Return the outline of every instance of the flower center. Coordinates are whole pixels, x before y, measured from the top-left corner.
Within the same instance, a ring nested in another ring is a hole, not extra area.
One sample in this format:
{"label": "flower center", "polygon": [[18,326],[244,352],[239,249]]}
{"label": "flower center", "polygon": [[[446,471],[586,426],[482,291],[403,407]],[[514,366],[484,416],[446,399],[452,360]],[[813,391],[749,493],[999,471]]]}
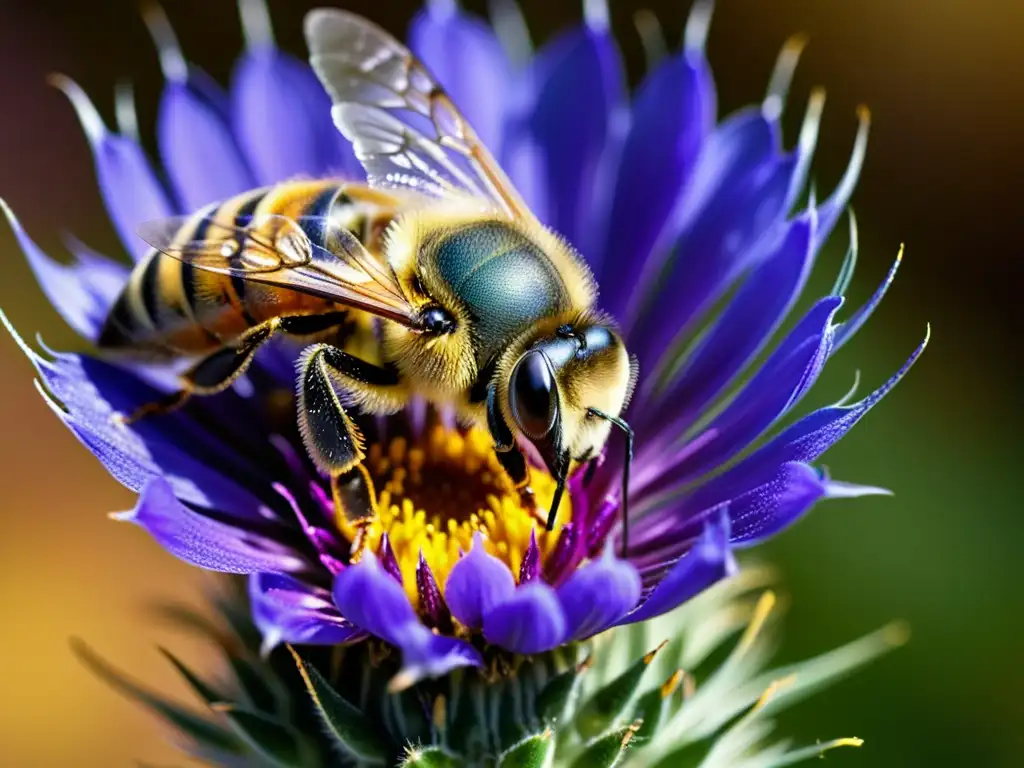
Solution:
{"label": "flower center", "polygon": [[[385,446],[379,443],[370,446],[365,464],[377,492],[373,516],[361,523],[347,520],[340,521],[341,532],[351,541],[359,540],[359,554],[368,550],[381,555],[384,534],[414,607],[419,603],[417,572],[422,555],[442,591],[449,572],[463,552],[469,551],[475,532],[482,532],[487,551],[507,564],[517,579],[534,531],[541,564],[558,540],[560,523],[549,533],[542,523],[552,500],[556,483],[547,471],[531,466],[531,486],[534,493],[535,509],[525,503],[497,460],[490,435],[475,427],[465,432],[435,426],[413,441],[405,437],[392,438]],[[558,520],[571,520],[571,501],[567,493],[561,501]]]}

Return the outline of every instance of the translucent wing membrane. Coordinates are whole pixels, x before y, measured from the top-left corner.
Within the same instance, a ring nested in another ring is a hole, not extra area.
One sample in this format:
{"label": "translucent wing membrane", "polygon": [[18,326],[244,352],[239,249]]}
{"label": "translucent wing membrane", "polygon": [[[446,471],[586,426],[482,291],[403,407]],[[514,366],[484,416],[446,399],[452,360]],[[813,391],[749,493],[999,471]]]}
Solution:
{"label": "translucent wing membrane", "polygon": [[466,193],[490,202],[478,185],[452,161],[441,147],[398,119],[379,109],[353,103],[345,103],[334,106],[333,113],[339,129],[352,143],[357,157],[364,167],[372,186],[389,188],[402,187],[442,198]]}
{"label": "translucent wing membrane", "polygon": [[[418,325],[418,313],[406,298],[391,270],[365,248],[353,234],[324,217],[305,217],[294,219],[271,214],[237,218],[231,222],[219,221],[215,214],[205,217],[175,217],[143,223],[138,230],[140,237],[156,250],[200,269],[317,296],[413,327]],[[307,232],[322,232],[329,249],[313,243]]]}
{"label": "translucent wing membrane", "polygon": [[[373,186],[408,188],[441,198],[461,193],[486,201],[514,219],[533,217],[518,192],[446,93],[407,48],[375,24],[347,12],[334,9],[320,9],[307,15],[305,30],[313,67],[334,102],[333,117],[338,128],[351,142]],[[403,112],[423,117],[435,135],[428,137],[399,117]],[[463,162],[458,162],[449,152],[455,153]]]}

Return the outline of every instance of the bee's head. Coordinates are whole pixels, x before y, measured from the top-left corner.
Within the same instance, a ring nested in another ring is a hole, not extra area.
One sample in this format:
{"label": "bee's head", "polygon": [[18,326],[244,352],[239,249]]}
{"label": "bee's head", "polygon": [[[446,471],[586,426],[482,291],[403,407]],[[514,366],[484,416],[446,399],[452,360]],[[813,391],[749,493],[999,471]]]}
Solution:
{"label": "bee's head", "polygon": [[564,478],[572,461],[583,462],[596,457],[607,442],[610,430],[625,407],[635,382],[636,372],[619,334],[607,323],[596,322],[587,324],[561,325],[553,334],[538,339],[523,352],[514,366],[509,379],[508,402],[510,413],[517,427],[534,446],[553,476]]}

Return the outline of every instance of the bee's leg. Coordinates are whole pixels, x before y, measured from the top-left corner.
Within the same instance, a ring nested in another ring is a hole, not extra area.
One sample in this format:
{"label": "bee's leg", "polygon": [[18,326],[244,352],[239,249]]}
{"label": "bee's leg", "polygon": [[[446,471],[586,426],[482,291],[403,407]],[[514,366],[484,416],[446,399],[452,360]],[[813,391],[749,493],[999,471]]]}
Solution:
{"label": "bee's leg", "polygon": [[130,425],[150,416],[172,413],[180,408],[190,399],[192,392],[187,389],[181,389],[159,400],[144,404],[128,415],[115,413],[113,418],[115,422]]}
{"label": "bee's leg", "polygon": [[525,499],[533,499],[533,492],[530,486],[529,470],[523,452],[515,445],[503,450],[495,446],[496,456],[502,467],[513,482],[515,487]]}
{"label": "bee's leg", "polygon": [[326,313],[317,315],[282,317],[273,318],[249,329],[238,338],[234,346],[219,349],[199,361],[182,375],[182,389],[158,401],[144,405],[127,417],[122,417],[123,422],[129,424],[147,416],[170,413],[181,407],[194,395],[203,396],[217,394],[227,389],[248,367],[259,348],[278,332],[302,336],[314,334],[339,326],[345,318],[345,313]]}
{"label": "bee's leg", "polygon": [[535,495],[530,485],[529,469],[524,455],[516,443],[512,432],[505,420],[497,404],[496,390],[493,384],[487,389],[486,408],[488,427],[495,444],[496,457],[517,490],[523,503],[540,523],[546,522],[537,507]]}
{"label": "bee's leg", "polygon": [[363,436],[346,411],[343,403],[378,401],[394,397],[400,380],[396,370],[370,364],[329,344],[317,344],[306,350],[300,365],[298,414],[300,430],[305,446],[311,458],[320,469],[336,479],[357,467],[365,457]]}

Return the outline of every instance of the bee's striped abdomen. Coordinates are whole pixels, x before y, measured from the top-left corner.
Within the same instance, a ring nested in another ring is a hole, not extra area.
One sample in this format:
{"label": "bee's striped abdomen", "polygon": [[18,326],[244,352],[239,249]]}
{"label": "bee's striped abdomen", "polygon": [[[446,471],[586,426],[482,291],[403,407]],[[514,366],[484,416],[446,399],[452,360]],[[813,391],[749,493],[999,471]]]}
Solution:
{"label": "bee's striped abdomen", "polygon": [[[153,250],[137,264],[119,298],[112,307],[97,343],[102,347],[162,356],[202,354],[228,344],[249,328],[274,317],[290,314],[309,314],[333,309],[333,305],[320,298],[206,270]],[[181,228],[174,238],[175,248],[197,240],[215,245],[234,238],[236,229],[250,228],[254,234],[274,225],[268,216],[283,216],[300,222],[314,244],[330,248],[326,222],[352,230],[372,251],[379,252],[381,232],[393,215],[393,201],[387,196],[362,187],[331,181],[289,182],[274,187],[247,192],[197,212]],[[239,247],[245,248],[245,236],[239,238]]]}
{"label": "bee's striped abdomen", "polygon": [[[114,349],[132,349],[152,355],[169,356],[204,352],[217,347],[221,342],[197,322],[195,315],[195,289],[187,273],[192,269],[188,264],[151,249],[134,268],[122,292],[112,307],[97,342],[100,347]],[[200,219],[214,212],[217,206],[208,206],[189,220],[177,235],[178,239],[193,239]]]}

